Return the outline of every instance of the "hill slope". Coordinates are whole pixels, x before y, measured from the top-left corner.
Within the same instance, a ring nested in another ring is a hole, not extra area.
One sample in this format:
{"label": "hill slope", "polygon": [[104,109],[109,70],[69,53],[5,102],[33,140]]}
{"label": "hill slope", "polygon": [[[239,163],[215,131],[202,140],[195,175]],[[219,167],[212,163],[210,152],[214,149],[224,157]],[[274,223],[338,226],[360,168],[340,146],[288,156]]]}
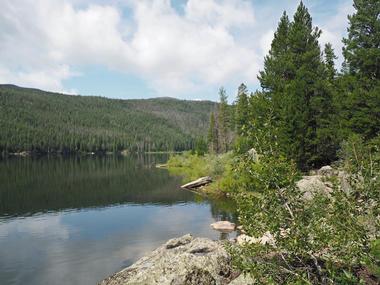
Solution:
{"label": "hill slope", "polygon": [[73,96],[47,92],[35,89],[23,88],[11,85],[0,85],[0,152],[14,152],[26,150],[45,152],[50,151],[72,152],[77,151],[116,151],[126,149],[142,151],[175,150],[189,149],[193,146],[195,138],[206,135],[210,112],[216,108],[216,103],[209,101],[188,101],[169,98],[161,98],[141,100],[122,100],[88,96]]}

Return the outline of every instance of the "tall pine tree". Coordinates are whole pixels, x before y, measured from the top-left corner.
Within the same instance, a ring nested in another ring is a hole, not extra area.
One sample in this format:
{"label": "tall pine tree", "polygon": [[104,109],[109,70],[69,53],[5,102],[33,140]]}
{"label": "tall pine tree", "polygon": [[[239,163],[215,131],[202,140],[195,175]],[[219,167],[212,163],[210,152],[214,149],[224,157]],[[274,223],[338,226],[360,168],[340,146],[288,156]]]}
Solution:
{"label": "tall pine tree", "polygon": [[333,82],[337,74],[337,72],[335,66],[335,61],[337,58],[334,52],[334,50],[330,42],[325,45],[324,54],[324,59],[326,68],[327,78],[331,83]]}
{"label": "tall pine tree", "polygon": [[350,130],[363,136],[368,140],[380,134],[380,15],[380,2],[377,0],[354,0],[354,7],[356,11],[349,19],[348,37],[343,39],[344,45],[343,52],[345,59],[345,69],[346,73],[341,81],[343,85],[341,87],[344,92],[340,99],[342,112],[347,125]]}
{"label": "tall pine tree", "polygon": [[260,73],[259,79],[264,92],[268,98],[270,103],[269,108],[273,111],[276,118],[276,135],[280,149],[289,157],[296,160],[300,168],[305,169],[317,167],[334,159],[335,149],[335,144],[332,139],[330,122],[332,110],[332,97],[326,85],[327,78],[326,67],[322,57],[318,40],[322,32],[317,28],[313,28],[312,19],[305,5],[301,2],[298,7],[292,22],[290,24],[285,12],[282,16],[268,55],[265,59],[264,71]]}
{"label": "tall pine tree", "polygon": [[228,98],[225,90],[222,86],[219,90],[219,97],[220,103],[219,101],[218,116],[218,131],[219,139],[218,141],[219,151],[223,153],[227,151],[228,149],[228,145],[229,117],[229,112],[227,98]]}
{"label": "tall pine tree", "polygon": [[218,151],[218,132],[216,126],[215,120],[215,116],[213,112],[210,115],[210,123],[209,127],[207,141],[208,139],[208,144],[209,152],[212,153],[217,153]]}
{"label": "tall pine tree", "polygon": [[274,38],[271,44],[271,48],[268,55],[265,57],[264,64],[264,70],[260,72],[260,74],[258,77],[262,88],[264,92],[266,92],[269,97],[275,97],[279,93],[283,91],[286,80],[290,77],[289,63],[288,58],[289,41],[288,37],[290,26],[289,19],[285,11],[280,20],[277,30],[274,35]]}
{"label": "tall pine tree", "polygon": [[235,108],[235,114],[236,130],[238,135],[242,135],[246,133],[247,129],[248,121],[249,121],[248,114],[249,110],[247,109],[249,108],[248,103],[248,91],[246,85],[242,83],[239,87],[238,90],[237,98]]}

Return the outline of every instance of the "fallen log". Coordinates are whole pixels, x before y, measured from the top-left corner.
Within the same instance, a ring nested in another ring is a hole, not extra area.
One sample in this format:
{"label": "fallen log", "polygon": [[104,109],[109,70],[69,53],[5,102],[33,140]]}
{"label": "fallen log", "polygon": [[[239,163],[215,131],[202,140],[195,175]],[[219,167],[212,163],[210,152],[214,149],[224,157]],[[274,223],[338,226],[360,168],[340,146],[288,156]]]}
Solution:
{"label": "fallen log", "polygon": [[168,168],[168,164],[156,164],[156,168]]}
{"label": "fallen log", "polygon": [[188,183],[181,186],[181,188],[188,189],[193,189],[197,188],[210,184],[212,182],[212,178],[208,176],[204,177],[202,177],[194,181]]}

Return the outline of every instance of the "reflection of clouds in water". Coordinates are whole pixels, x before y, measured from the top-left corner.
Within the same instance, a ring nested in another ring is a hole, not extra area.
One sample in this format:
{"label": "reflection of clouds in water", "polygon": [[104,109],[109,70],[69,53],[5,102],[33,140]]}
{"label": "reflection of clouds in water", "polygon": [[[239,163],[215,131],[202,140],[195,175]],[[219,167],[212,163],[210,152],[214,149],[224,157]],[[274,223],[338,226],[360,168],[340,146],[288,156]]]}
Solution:
{"label": "reflection of clouds in water", "polygon": [[38,237],[39,236],[47,236],[61,239],[65,239],[69,238],[69,231],[61,222],[61,216],[57,215],[45,215],[37,217],[30,217],[19,219],[14,219],[4,223],[0,223],[0,239],[7,236],[19,234],[24,234]]}
{"label": "reflection of clouds in water", "polygon": [[[171,238],[190,233],[196,236],[209,237],[215,239],[219,238],[219,233],[213,231],[209,226],[214,220],[211,215],[209,204],[198,204],[192,203],[164,207],[160,206],[128,205],[104,209],[100,211],[94,209],[86,211],[74,212],[12,220],[0,225],[0,268],[18,269],[13,273],[12,282],[16,284],[93,284],[125,266],[129,265],[148,252],[154,249]],[[4,280],[3,272],[0,270],[0,280]]]}
{"label": "reflection of clouds in water", "polygon": [[45,273],[43,272],[52,265],[60,258],[64,249],[61,245],[70,238],[70,233],[76,230],[67,228],[61,221],[61,216],[57,215],[44,215],[36,217],[29,217],[22,219],[17,219],[9,220],[5,223],[0,224],[0,270],[0,280],[5,284],[28,284],[30,280],[34,280]]}
{"label": "reflection of clouds in water", "polygon": [[[210,214],[210,209],[209,205],[201,204],[190,204],[166,208],[159,208],[157,215],[153,216],[151,222],[163,228],[165,228],[167,232],[175,236],[178,236],[189,233],[193,234],[195,236],[203,236],[212,238],[215,236],[209,225],[214,221]],[[163,216],[166,219],[162,219]]]}

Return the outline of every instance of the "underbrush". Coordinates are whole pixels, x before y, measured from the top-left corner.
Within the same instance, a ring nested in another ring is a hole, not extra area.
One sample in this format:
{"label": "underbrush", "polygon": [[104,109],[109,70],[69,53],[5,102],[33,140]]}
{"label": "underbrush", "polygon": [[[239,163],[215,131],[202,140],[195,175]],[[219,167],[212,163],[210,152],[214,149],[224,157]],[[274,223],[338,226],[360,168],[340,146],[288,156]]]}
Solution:
{"label": "underbrush", "polygon": [[212,178],[213,182],[202,189],[203,193],[218,194],[225,194],[230,188],[233,182],[232,175],[233,170],[232,169],[234,158],[233,154],[230,152],[223,154],[206,154],[202,156],[189,152],[185,152],[180,155],[175,155],[170,158],[167,164],[168,166],[169,172],[175,175],[180,175],[184,177],[184,183],[206,176],[210,176]]}
{"label": "underbrush", "polygon": [[318,194],[310,201],[305,201],[302,194],[295,184],[299,176],[294,163],[273,152],[267,152],[254,161],[247,156],[242,158],[236,166],[239,179],[235,182],[239,190],[234,197],[238,206],[239,222],[250,237],[259,238],[268,233],[273,237],[273,242],[264,243],[256,242],[248,243],[243,246],[231,248],[234,264],[239,270],[252,275],[258,284],[378,284],[380,261],[379,257],[380,211],[380,167],[379,144],[372,142],[366,145],[359,137],[352,137],[342,145],[339,164],[341,171],[347,172],[349,187],[343,190],[337,177],[330,180],[335,181],[331,195]]}

